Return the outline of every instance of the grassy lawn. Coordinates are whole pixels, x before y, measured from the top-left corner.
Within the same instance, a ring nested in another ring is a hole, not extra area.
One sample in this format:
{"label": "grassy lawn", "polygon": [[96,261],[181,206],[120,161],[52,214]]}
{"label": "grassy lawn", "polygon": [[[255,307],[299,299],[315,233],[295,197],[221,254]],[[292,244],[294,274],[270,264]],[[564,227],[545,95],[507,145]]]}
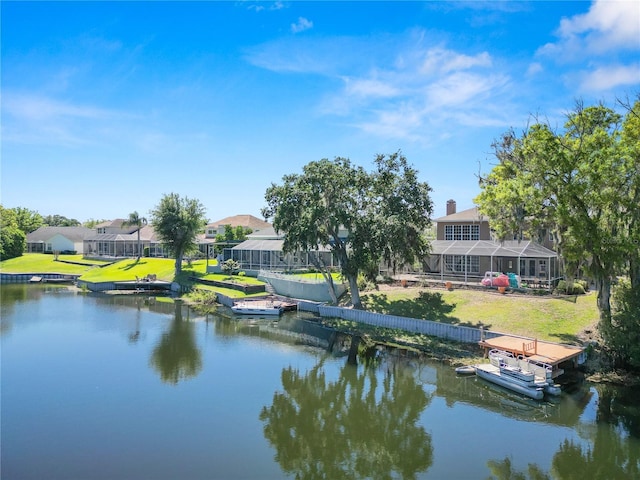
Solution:
{"label": "grassy lawn", "polygon": [[[109,265],[110,261],[85,260],[81,255],[59,255],[58,259],[86,264],[82,265],[71,264],[55,260],[53,255],[43,254],[25,254],[19,257],[0,262],[0,271],[7,273],[50,273],[79,274],[81,279],[90,282],[119,281],[135,280],[136,276],[140,278],[145,277],[149,274],[155,274],[159,280],[174,281],[174,271],[175,263],[174,259],[155,258],[127,259],[121,260]],[[184,265],[179,281],[183,283],[189,283],[189,277],[193,276],[209,280],[228,281],[244,284],[261,284],[265,283],[251,277],[235,275],[231,277],[225,274],[206,274],[206,260],[198,260]],[[241,292],[229,289],[210,287],[206,287],[230,296],[244,296]]]}
{"label": "grassy lawn", "polygon": [[576,341],[579,333],[597,323],[598,317],[595,292],[580,296],[528,296],[516,294],[501,295],[492,291],[458,290],[451,291],[430,289],[409,288],[384,290],[376,292],[367,292],[362,295],[364,305],[368,310],[415,318],[420,318],[452,324],[475,327],[483,326],[493,331],[516,334],[550,341],[570,343]]}
{"label": "grassy lawn", "polygon": [[135,281],[137,277],[145,277],[149,274],[155,274],[158,280],[168,281],[171,282],[174,278],[174,268],[175,262],[173,259],[155,258],[143,258],[138,259],[125,259],[100,269],[94,269],[81,276],[80,280],[94,283],[112,281]]}
{"label": "grassy lawn", "polygon": [[[58,259],[62,261],[56,261],[54,256],[50,254],[28,253],[18,257],[0,262],[0,270],[4,273],[50,273],[73,274],[82,274],[98,266],[106,264],[107,262],[88,260],[83,259],[82,255],[59,255]],[[61,260],[83,263],[87,265],[79,265],[66,263]]]}

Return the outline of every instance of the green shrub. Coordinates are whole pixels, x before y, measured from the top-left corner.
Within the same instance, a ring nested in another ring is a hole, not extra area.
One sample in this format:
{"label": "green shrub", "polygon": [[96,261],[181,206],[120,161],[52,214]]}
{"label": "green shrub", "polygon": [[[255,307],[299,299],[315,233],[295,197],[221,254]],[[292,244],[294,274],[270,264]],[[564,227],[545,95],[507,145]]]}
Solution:
{"label": "green shrub", "polygon": [[585,294],[585,289],[583,283],[581,283],[585,281],[578,281],[568,282],[565,280],[560,280],[556,288],[555,292],[558,294],[574,295],[578,295]]}
{"label": "green shrub", "polygon": [[357,284],[360,291],[367,291],[376,290],[377,288],[376,284],[370,280],[364,275],[362,275],[362,274],[358,276]]}
{"label": "green shrub", "polygon": [[217,302],[217,296],[216,292],[196,288],[191,291],[187,296],[191,301],[201,304],[208,305],[215,305]]}

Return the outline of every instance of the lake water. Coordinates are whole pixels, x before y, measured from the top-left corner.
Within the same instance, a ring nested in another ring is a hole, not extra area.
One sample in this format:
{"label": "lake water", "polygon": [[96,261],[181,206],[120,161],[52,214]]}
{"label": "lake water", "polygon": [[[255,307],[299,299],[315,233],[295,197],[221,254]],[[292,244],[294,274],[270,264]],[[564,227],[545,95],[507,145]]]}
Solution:
{"label": "lake water", "polygon": [[289,331],[304,332],[310,342],[327,334],[301,314],[288,313],[276,324],[269,320],[236,320],[224,306],[215,315],[199,315],[181,304],[151,297],[86,295],[73,289],[28,285],[1,285],[1,479],[181,479],[488,479],[640,479],[640,390],[608,387],[576,381],[567,384],[559,400],[537,402],[509,393],[474,377],[458,377],[449,366],[388,355],[374,365],[348,365],[345,356],[336,356],[319,347],[301,344]]}

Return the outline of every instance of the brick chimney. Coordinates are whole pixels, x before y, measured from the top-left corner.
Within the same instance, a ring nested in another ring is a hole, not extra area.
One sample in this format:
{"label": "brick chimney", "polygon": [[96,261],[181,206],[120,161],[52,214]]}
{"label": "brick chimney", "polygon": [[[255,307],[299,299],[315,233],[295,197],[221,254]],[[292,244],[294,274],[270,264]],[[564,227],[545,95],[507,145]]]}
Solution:
{"label": "brick chimney", "polygon": [[455,200],[451,199],[447,201],[446,208],[446,216],[451,215],[456,213],[456,204]]}

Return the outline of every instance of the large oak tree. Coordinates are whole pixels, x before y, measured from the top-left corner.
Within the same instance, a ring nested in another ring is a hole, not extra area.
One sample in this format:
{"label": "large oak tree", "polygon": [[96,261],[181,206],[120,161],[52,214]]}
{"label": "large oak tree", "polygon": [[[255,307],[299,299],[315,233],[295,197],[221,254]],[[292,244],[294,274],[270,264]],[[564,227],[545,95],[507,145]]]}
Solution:
{"label": "large oak tree", "polygon": [[565,261],[565,274],[571,277],[581,268],[594,282],[597,290],[601,327],[609,327],[611,320],[611,287],[614,276],[634,270],[638,260],[638,232],[640,159],[638,155],[637,119],[640,103],[629,109],[622,129],[623,116],[603,105],[587,107],[578,102],[574,110],[566,115],[566,121],[561,131],[555,131],[549,123],[536,121],[519,137],[511,130],[492,146],[499,162],[487,176],[480,179],[481,193],[475,200],[483,214],[487,214],[499,238],[519,234],[535,238],[541,228],[551,229],[559,252]]}
{"label": "large oak tree", "polygon": [[[314,252],[327,245],[339,261],[342,274],[348,280],[353,308],[362,308],[357,281],[359,273],[376,273],[381,261],[395,267],[414,262],[427,254],[429,245],[423,234],[430,224],[432,204],[429,194],[431,189],[427,183],[418,181],[418,172],[408,164],[404,156],[399,152],[389,155],[377,155],[372,173],[352,164],[347,158],[324,159],[312,162],[303,167],[303,173],[286,175],[280,185],[272,184],[265,193],[267,205],[262,211],[264,218],[273,218],[274,229],[284,234],[284,252]],[[330,284],[331,278],[325,268],[322,273]]]}

